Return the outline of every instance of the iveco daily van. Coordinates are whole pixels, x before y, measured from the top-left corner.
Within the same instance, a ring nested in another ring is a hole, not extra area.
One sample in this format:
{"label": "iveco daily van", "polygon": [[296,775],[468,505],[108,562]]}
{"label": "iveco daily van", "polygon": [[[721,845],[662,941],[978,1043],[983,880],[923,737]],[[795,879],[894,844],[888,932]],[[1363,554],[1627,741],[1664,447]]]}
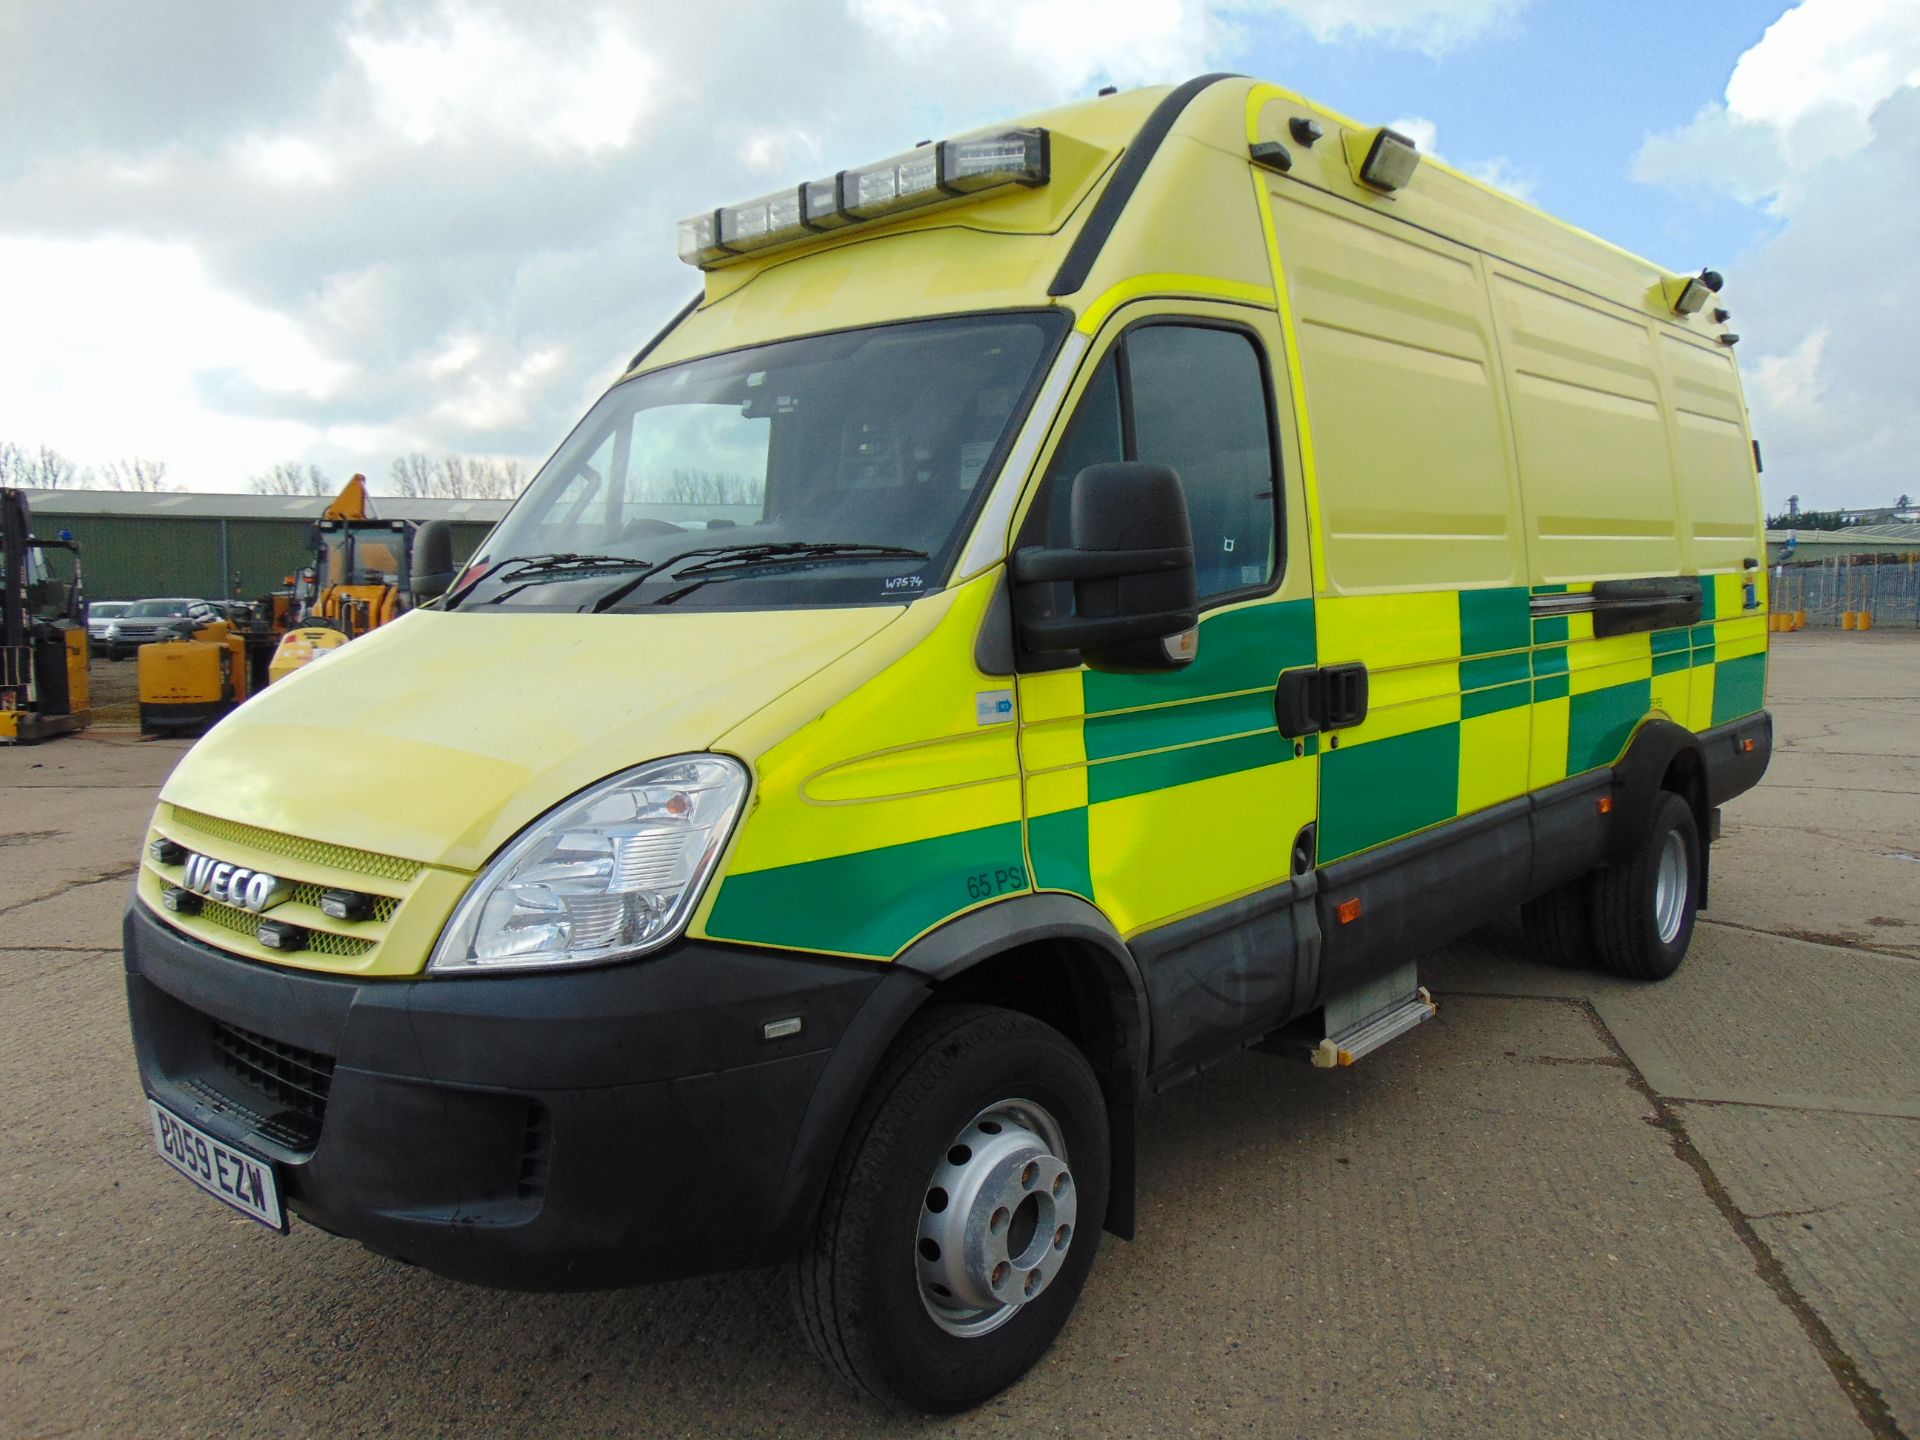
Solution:
{"label": "iveco daily van", "polygon": [[1340,1067],[1433,1013],[1412,965],[1420,950],[1517,905],[1543,958],[1657,980],[1681,964],[1706,887],[1717,809],[1767,765],[1765,580],[1756,463],[1714,276],[1670,274],[1421,156],[1408,140],[1243,78],[1215,76],[1058,109],[696,216],[680,241],[704,288],[588,412],[460,575],[415,576],[438,599],[247,702],[188,753],[160,795],[124,938],[132,1027],[159,1152],[186,1175],[269,1227],[302,1220],[452,1277],[533,1289],[606,1286],[793,1259],[804,1326],[829,1364],[885,1402],[935,1412],[979,1403],[1034,1364],[1077,1302],[1103,1231],[1132,1232],[1135,1104],[1248,1045]]}

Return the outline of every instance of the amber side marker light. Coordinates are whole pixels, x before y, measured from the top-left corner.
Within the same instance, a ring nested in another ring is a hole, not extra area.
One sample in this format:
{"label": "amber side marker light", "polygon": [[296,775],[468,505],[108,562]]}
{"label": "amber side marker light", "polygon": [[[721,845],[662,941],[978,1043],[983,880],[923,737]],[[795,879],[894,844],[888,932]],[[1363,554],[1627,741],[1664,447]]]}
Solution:
{"label": "amber side marker light", "polygon": [[1610,795],[1599,797],[1596,803],[1597,812],[1602,815],[1611,814],[1614,808],[1614,798]]}
{"label": "amber side marker light", "polygon": [[1362,901],[1356,897],[1347,900],[1338,905],[1336,912],[1340,924],[1351,923],[1359,918],[1362,912]]}

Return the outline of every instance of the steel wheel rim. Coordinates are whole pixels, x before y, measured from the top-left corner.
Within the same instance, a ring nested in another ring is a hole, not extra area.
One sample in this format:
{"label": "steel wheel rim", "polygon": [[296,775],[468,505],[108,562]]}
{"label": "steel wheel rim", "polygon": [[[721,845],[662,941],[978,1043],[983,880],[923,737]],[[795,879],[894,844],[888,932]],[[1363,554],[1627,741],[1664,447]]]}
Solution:
{"label": "steel wheel rim", "polygon": [[914,1257],[917,1285],[925,1310],[937,1326],[955,1337],[971,1338],[995,1331],[1045,1292],[1062,1271],[1077,1229],[1077,1186],[1068,1167],[1064,1133],[1052,1114],[1035,1102],[1012,1097],[983,1108],[948,1142],[922,1194]]}
{"label": "steel wheel rim", "polygon": [[1664,840],[1656,872],[1654,905],[1657,933],[1662,944],[1672,944],[1679,933],[1684,918],[1689,888],[1689,867],[1684,840],[1678,831],[1669,831]]}

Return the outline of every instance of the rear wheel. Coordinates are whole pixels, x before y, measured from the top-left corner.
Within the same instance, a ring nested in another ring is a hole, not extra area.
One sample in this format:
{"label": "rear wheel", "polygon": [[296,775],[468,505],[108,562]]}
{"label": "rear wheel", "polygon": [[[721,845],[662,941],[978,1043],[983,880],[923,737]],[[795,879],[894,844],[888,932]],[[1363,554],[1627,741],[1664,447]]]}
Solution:
{"label": "rear wheel", "polygon": [[1699,829],[1690,805],[1679,795],[1664,791],[1653,811],[1649,827],[1631,858],[1598,871],[1593,880],[1594,943],[1603,968],[1628,978],[1656,980],[1670,976],[1684,959],[1695,923],[1702,870],[1702,849]]}
{"label": "rear wheel", "polygon": [[1591,909],[1592,877],[1586,874],[1522,905],[1521,918],[1531,952],[1550,965],[1567,969],[1589,969],[1600,963],[1592,935]]}
{"label": "rear wheel", "polygon": [[1106,1205],[1109,1161],[1104,1101],[1086,1060],[1064,1036],[1027,1016],[982,1005],[938,1009],[913,1023],[896,1043],[853,1124],[797,1272],[796,1298],[803,1326],[824,1360],[860,1389],[895,1409],[949,1414],[979,1404],[1014,1382],[1045,1353],[1067,1320],[1094,1261]]}

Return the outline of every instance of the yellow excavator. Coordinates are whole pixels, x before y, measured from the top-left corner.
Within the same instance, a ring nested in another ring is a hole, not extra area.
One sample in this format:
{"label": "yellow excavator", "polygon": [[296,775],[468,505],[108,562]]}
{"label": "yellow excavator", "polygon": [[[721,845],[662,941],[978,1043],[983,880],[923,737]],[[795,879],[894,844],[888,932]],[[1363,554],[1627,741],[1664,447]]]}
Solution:
{"label": "yellow excavator", "polygon": [[446,522],[381,521],[375,517],[363,475],[356,474],[327,506],[315,530],[314,565],[297,578],[291,595],[267,597],[264,621],[242,631],[223,619],[201,627],[191,637],[142,646],[139,653],[139,693],[142,732],[183,734],[203,729],[260,689],[412,608],[414,570],[452,573],[451,532]]}
{"label": "yellow excavator", "polygon": [[0,487],[0,744],[32,742],[84,729],[90,722],[89,644],[84,619],[84,593],[79,546],[69,536],[41,540],[32,534],[27,496],[20,490]]}

